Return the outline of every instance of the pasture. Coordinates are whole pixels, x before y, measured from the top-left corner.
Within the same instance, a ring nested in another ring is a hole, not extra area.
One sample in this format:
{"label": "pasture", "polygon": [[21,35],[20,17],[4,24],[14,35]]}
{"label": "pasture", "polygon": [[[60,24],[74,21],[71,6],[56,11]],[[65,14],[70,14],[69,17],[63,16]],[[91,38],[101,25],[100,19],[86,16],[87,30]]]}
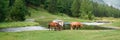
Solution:
{"label": "pasture", "polygon": [[120,38],[120,31],[118,30],[72,30],[74,31],[69,30],[65,30],[63,31],[35,31],[21,32],[14,33],[10,32],[0,32],[0,40],[120,40],[119,36]]}
{"label": "pasture", "polygon": [[0,24],[0,28],[6,28],[17,27],[21,27],[30,26],[34,26],[37,25],[35,26],[39,25],[39,23],[33,22],[3,22],[1,23]]}

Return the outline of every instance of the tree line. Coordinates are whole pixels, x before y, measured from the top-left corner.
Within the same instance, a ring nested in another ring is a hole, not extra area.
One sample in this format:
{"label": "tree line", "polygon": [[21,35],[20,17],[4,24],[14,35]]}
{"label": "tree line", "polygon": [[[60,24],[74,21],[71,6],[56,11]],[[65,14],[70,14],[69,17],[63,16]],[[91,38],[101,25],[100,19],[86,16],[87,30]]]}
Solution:
{"label": "tree line", "polygon": [[23,21],[25,20],[25,16],[30,15],[30,12],[29,14],[27,7],[28,9],[29,5],[32,5],[36,7],[40,7],[45,9],[47,10],[52,14],[56,14],[56,15],[60,13],[62,13],[70,16],[73,17],[85,19],[89,19],[90,20],[94,19],[94,17],[112,17],[119,18],[120,16],[120,10],[115,8],[114,7],[102,4],[100,4],[87,0],[0,0],[0,22],[7,21]]}

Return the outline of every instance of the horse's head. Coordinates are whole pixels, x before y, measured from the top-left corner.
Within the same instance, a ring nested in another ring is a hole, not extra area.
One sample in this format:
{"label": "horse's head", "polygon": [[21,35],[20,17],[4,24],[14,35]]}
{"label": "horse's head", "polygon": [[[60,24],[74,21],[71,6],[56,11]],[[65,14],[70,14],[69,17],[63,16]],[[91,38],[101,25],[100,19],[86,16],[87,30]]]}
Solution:
{"label": "horse's head", "polygon": [[62,26],[63,28],[64,23],[65,22],[61,21],[59,22],[58,22],[60,26]]}

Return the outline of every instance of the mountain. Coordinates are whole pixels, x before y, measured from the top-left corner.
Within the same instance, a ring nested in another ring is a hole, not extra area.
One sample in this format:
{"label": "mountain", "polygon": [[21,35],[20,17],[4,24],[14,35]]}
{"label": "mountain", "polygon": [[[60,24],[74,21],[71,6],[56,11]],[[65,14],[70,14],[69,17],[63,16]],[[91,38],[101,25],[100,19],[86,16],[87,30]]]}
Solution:
{"label": "mountain", "polygon": [[102,0],[93,0],[91,1],[95,2],[102,4],[104,4],[106,3]]}
{"label": "mountain", "polygon": [[120,9],[120,0],[93,0],[91,1],[96,2],[102,4],[107,4],[109,6],[113,6],[115,8]]}

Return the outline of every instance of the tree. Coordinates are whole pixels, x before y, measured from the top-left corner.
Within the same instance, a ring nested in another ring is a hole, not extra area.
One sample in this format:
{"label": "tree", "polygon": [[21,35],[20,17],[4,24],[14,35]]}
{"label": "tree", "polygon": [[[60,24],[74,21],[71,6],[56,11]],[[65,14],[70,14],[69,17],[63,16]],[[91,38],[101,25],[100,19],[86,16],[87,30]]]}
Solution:
{"label": "tree", "polygon": [[25,1],[23,0],[15,0],[15,2],[13,6],[11,7],[10,14],[11,20],[9,21],[24,21],[25,20],[25,16],[29,14],[29,13],[25,5]]}
{"label": "tree", "polygon": [[5,21],[7,13],[6,14],[8,5],[8,0],[0,0],[0,22],[1,22]]}
{"label": "tree", "polygon": [[94,16],[93,11],[93,5],[91,1],[86,0],[82,0],[79,11],[80,11],[80,18],[89,19],[89,20],[93,19]]}
{"label": "tree", "polygon": [[48,10],[50,13],[54,13],[57,12],[57,4],[56,6],[57,0],[48,0]]}
{"label": "tree", "polygon": [[66,15],[71,15],[71,4],[72,4],[74,0],[58,0],[57,3],[57,11],[59,11],[61,13],[68,14]]}
{"label": "tree", "polygon": [[9,0],[9,6],[12,6],[14,4],[15,0]]}
{"label": "tree", "polygon": [[38,6],[40,6],[41,1],[40,3],[40,1],[42,0],[25,0],[25,1],[27,4],[28,6],[28,4]]}
{"label": "tree", "polygon": [[80,15],[79,16],[80,10],[79,12],[80,6],[80,0],[74,0],[71,8],[72,14],[74,17],[79,17]]}

